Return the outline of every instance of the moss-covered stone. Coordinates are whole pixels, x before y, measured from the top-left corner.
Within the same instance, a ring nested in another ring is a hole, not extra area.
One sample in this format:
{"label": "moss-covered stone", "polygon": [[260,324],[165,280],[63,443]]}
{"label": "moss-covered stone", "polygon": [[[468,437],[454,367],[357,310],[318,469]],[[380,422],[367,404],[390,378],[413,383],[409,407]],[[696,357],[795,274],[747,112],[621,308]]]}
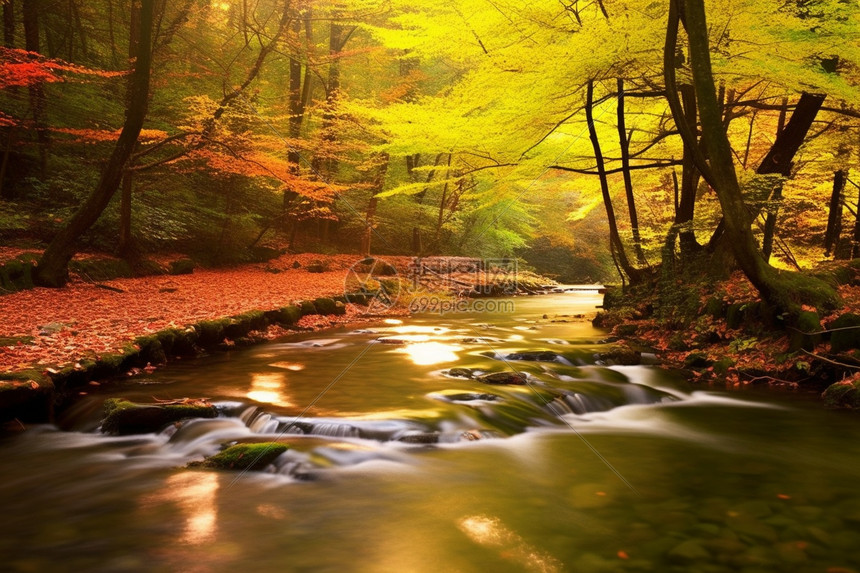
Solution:
{"label": "moss-covered stone", "polygon": [[621,336],[634,336],[638,331],[638,325],[629,323],[616,326],[614,331],[616,335]]}
{"label": "moss-covered stone", "polygon": [[512,371],[507,371],[505,372],[498,372],[481,375],[476,378],[479,381],[486,384],[497,385],[525,385],[529,382],[526,374]]}
{"label": "moss-covered stone", "polygon": [[302,316],[312,315],[319,314],[313,302],[309,301],[302,301],[300,304],[301,312]]}
{"label": "moss-covered stone", "polygon": [[713,364],[714,372],[719,375],[726,375],[730,369],[734,367],[736,364],[735,360],[725,357],[714,362]]}
{"label": "moss-covered stone", "polygon": [[366,295],[362,293],[348,293],[345,297],[347,302],[364,306],[368,305],[368,299]]}
{"label": "moss-covered stone", "polygon": [[706,354],[699,352],[691,352],[684,359],[684,368],[696,369],[707,368],[713,365],[713,361],[710,360]]}
{"label": "moss-covered stone", "polygon": [[309,273],[321,273],[325,272],[329,270],[329,266],[325,261],[319,260],[313,260],[306,265],[305,268]]}
{"label": "moss-covered stone", "polygon": [[225,337],[225,328],[229,326],[232,322],[228,317],[227,319],[201,321],[195,325],[195,329],[198,333],[198,341],[201,346],[212,346],[221,342]]}
{"label": "moss-covered stone", "polygon": [[839,408],[849,408],[856,409],[860,408],[860,381],[856,380],[844,380],[831,385],[823,392],[822,397],[825,403],[828,407]]}
{"label": "moss-covered stone", "polygon": [[139,359],[145,363],[147,362],[155,365],[164,364],[167,360],[167,356],[157,334],[135,338],[135,343],[139,349]]}
{"label": "moss-covered stone", "polygon": [[830,332],[831,351],[835,353],[845,352],[854,349],[860,349],[860,315],[850,313],[846,313],[841,316],[831,323],[828,329]]}
{"label": "moss-covered stone", "polygon": [[341,315],[345,314],[345,307],[343,304],[336,301],[331,298],[325,297],[315,299],[314,306],[316,307],[320,314],[327,315]]}
{"label": "moss-covered stone", "polygon": [[135,403],[121,398],[112,398],[105,401],[104,408],[105,417],[102,422],[102,432],[117,435],[124,435],[157,432],[171,423],[190,418],[213,418],[217,416],[217,410],[213,405],[204,400],[191,400],[168,403],[146,404]]}
{"label": "moss-covered stone", "polygon": [[286,326],[292,325],[298,322],[302,315],[302,310],[299,306],[291,305],[277,309],[274,321]]}
{"label": "moss-covered stone", "polygon": [[192,259],[184,258],[174,261],[172,261],[169,266],[169,274],[174,275],[181,275],[192,274],[196,266],[195,262]]}
{"label": "moss-covered stone", "polygon": [[34,266],[34,260],[32,256],[26,255],[22,255],[11,260],[0,266],[0,292],[13,292],[28,289],[33,287],[32,275]]}
{"label": "moss-covered stone", "polygon": [[259,471],[263,470],[282,454],[289,449],[287,445],[275,442],[264,442],[262,443],[244,443],[231,446],[201,462],[190,463],[189,467],[200,467],[229,470],[240,470]]}
{"label": "moss-covered stone", "polygon": [[806,311],[801,311],[798,315],[794,325],[790,329],[790,341],[789,352],[796,352],[802,350],[813,351],[816,345],[821,342],[822,337],[821,333],[822,329],[819,316],[816,312]]}

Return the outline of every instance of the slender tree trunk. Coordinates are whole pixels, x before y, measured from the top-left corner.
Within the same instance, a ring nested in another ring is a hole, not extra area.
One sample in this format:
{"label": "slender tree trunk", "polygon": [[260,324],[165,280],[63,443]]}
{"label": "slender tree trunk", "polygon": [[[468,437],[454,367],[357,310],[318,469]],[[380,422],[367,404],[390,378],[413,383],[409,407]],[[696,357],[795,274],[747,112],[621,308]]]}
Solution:
{"label": "slender tree trunk", "polygon": [[53,287],[63,286],[68,281],[68,263],[75,251],[75,242],[99,217],[120,185],[124,169],[135,147],[145,119],[149,95],[152,47],[153,7],[155,0],[140,0],[140,36],[134,70],[129,79],[133,87],[124,125],[110,158],[96,187],[68,223],[54,238],[38,262],[34,279],[39,285]]}
{"label": "slender tree trunk", "polygon": [[0,159],[0,199],[7,200],[14,200],[14,189],[10,186],[6,184],[6,175],[10,161],[10,155],[17,133],[16,125],[8,128],[6,144],[3,151],[2,159]]}
{"label": "slender tree trunk", "polygon": [[[693,227],[696,197],[699,179],[699,173],[696,167],[692,155],[693,151],[685,144],[683,153],[681,187],[679,206],[675,222],[679,230],[678,234],[682,254],[687,257],[692,256],[700,250]],[[689,130],[696,136],[698,120],[697,116],[695,92],[693,86],[686,84],[680,84],[679,89],[684,112],[684,118]]]}
{"label": "slender tree trunk", "polygon": [[[704,139],[709,153],[711,170],[716,184],[715,188],[723,213],[727,237],[731,244],[738,264],[766,302],[791,321],[800,313],[801,304],[810,304],[822,308],[834,308],[838,303],[838,294],[823,281],[795,273],[780,272],[767,264],[758,251],[752,229],[748,210],[743,198],[734,165],[731,148],[723,126],[719,103],[716,98],[715,87],[711,65],[707,25],[703,0],[685,0],[684,5],[694,83]],[[675,0],[671,0],[670,10],[677,14],[678,6]]]}
{"label": "slender tree trunk", "polygon": [[382,153],[380,157],[382,162],[379,168],[374,182],[372,194],[367,207],[364,233],[361,242],[361,255],[370,256],[371,245],[378,203],[378,195],[383,189],[389,164],[389,157],[387,153]]}
{"label": "slender tree trunk", "polygon": [[2,7],[4,38],[4,46],[11,49],[15,48],[15,19],[14,0],[7,0]]}
{"label": "slender tree trunk", "polygon": [[624,82],[622,78],[617,78],[617,128],[619,136],[623,177],[635,251],[638,263],[643,266],[647,264],[642,246],[632,181],[630,167],[630,154],[629,149],[630,143],[626,128],[625,115],[625,105]]}
{"label": "slender tree trunk", "polygon": [[634,278],[640,274],[631,264],[626,254],[618,232],[616,217],[612,203],[604,161],[593,117],[593,102],[594,84],[593,80],[589,80],[587,86],[586,103],[585,107],[587,124],[597,167],[610,233],[610,246],[615,249],[619,264],[624,272],[631,278],[631,282],[635,282]]}
{"label": "slender tree trunk", "polygon": [[[45,111],[45,97],[44,84],[40,82],[35,82],[29,86],[30,104],[37,138],[40,166],[40,170],[44,174],[47,169],[48,148],[50,141],[44,119]],[[26,0],[23,4],[23,18],[25,37],[25,49],[30,52],[41,53],[40,34],[40,14],[41,4],[40,0]]]}
{"label": "slender tree trunk", "polygon": [[858,199],[853,233],[852,258],[855,259],[860,257],[860,187],[858,187]]}
{"label": "slender tree trunk", "polygon": [[845,186],[846,174],[842,169],[834,173],[832,192],[829,205],[828,220],[824,239],[825,255],[829,256],[836,250],[842,230],[842,195]]}

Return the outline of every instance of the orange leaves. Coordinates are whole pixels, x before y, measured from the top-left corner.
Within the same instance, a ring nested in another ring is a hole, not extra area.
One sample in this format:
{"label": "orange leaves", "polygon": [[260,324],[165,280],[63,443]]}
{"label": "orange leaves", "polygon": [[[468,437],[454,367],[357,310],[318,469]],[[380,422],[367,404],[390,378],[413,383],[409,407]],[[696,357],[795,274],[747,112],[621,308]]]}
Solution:
{"label": "orange leaves", "polygon": [[[73,142],[78,143],[90,144],[106,142],[113,142],[117,140],[121,131],[120,129],[114,130],[80,129],[68,128],[54,128],[53,131],[57,133],[61,133],[73,136],[76,138]],[[141,130],[139,140],[143,142],[151,142],[166,138],[168,133],[160,130]]]}
{"label": "orange leaves", "polygon": [[0,89],[5,89],[11,87],[25,87],[41,83],[50,83],[66,81],[66,76],[59,74],[62,72],[93,77],[112,78],[124,75],[127,72],[118,72],[103,70],[98,70],[72,64],[56,59],[49,59],[40,54],[19,49],[13,49],[0,47]]}

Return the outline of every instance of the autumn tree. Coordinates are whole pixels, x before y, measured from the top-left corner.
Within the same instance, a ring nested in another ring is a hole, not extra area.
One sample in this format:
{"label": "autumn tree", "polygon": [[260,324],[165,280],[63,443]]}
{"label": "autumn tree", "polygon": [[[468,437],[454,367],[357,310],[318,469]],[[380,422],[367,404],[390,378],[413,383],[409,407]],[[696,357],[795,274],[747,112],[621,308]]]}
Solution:
{"label": "autumn tree", "polygon": [[139,4],[139,37],[137,43],[137,52],[129,78],[130,92],[125,122],[106,166],[96,187],[69,222],[54,238],[39,260],[34,278],[37,283],[43,286],[56,287],[63,286],[68,278],[68,264],[75,251],[75,242],[98,218],[120,185],[124,169],[133,152],[145,119],[149,96],[152,50],[152,37],[154,0],[141,0]]}

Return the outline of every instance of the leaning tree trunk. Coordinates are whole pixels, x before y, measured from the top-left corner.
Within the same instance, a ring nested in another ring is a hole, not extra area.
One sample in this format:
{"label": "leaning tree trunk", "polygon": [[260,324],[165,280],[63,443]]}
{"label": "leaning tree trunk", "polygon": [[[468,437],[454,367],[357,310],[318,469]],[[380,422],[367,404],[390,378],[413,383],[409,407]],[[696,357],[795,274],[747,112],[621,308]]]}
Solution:
{"label": "leaning tree trunk", "polygon": [[828,218],[824,241],[825,255],[830,256],[837,248],[842,229],[842,195],[845,187],[846,175],[842,169],[834,173],[832,192],[829,205]]}
{"label": "leaning tree trunk", "polygon": [[[727,237],[731,244],[737,262],[750,281],[777,313],[791,320],[799,313],[802,304],[811,304],[820,308],[834,308],[838,303],[838,294],[823,281],[795,273],[779,272],[764,261],[758,250],[751,226],[749,212],[743,198],[734,165],[731,148],[723,124],[711,66],[709,40],[703,0],[684,0],[684,6],[694,84],[704,140],[710,157],[710,169],[714,179],[715,189],[722,209]],[[678,0],[671,0],[669,25],[677,24]]]}
{"label": "leaning tree trunk", "polygon": [[96,187],[68,223],[54,238],[38,262],[34,279],[40,286],[57,287],[63,286],[68,281],[68,264],[75,251],[75,242],[99,217],[115,193],[121,181],[125,167],[137,143],[145,118],[149,94],[152,49],[153,0],[140,0],[140,33],[134,71],[130,77],[131,95],[123,128],[108,162]]}
{"label": "leaning tree trunk", "polygon": [[623,177],[633,238],[635,254],[640,265],[646,265],[647,263],[642,246],[637,212],[630,168],[630,137],[626,130],[624,82],[622,78],[617,78],[617,128],[619,136]]}
{"label": "leaning tree trunk", "polygon": [[619,265],[633,283],[641,274],[631,263],[627,256],[617,228],[617,222],[611,198],[604,160],[593,116],[593,100],[594,84],[593,80],[588,80],[585,109],[588,129],[597,166],[604,205],[606,211],[610,234],[610,246],[615,249]]}

